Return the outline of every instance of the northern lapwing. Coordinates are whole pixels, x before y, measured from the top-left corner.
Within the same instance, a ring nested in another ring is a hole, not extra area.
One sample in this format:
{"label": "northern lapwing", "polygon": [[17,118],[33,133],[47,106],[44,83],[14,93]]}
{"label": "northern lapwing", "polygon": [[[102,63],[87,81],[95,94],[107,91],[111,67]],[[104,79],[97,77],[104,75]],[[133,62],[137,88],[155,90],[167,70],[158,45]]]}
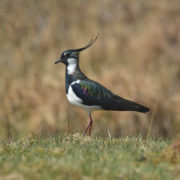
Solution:
{"label": "northern lapwing", "polygon": [[106,88],[100,84],[94,81],[89,79],[80,69],[79,64],[79,54],[84,50],[92,46],[98,37],[98,34],[95,39],[90,41],[87,45],[81,48],[77,49],[73,49],[65,50],[61,55],[60,59],[55,62],[55,64],[59,63],[60,62],[64,64],[65,64],[66,68],[65,73],[65,86],[67,98],[69,102],[83,109],[87,112],[89,117],[89,121],[83,133],[84,136],[88,131],[88,135],[92,134],[91,133],[92,126],[93,122],[91,115],[92,112],[96,110],[102,110],[125,111],[135,111],[145,113],[149,111],[149,108],[148,108],[137,103],[123,98],[116,95]]}

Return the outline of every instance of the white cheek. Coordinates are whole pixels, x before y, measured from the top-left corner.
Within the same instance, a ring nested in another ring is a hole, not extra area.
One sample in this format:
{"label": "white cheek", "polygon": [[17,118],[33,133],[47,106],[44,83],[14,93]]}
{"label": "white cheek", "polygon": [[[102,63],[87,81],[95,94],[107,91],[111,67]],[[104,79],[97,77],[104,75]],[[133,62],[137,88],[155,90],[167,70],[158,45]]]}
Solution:
{"label": "white cheek", "polygon": [[68,74],[73,74],[75,72],[77,65],[77,60],[73,58],[69,58],[68,60],[68,64],[67,68]]}
{"label": "white cheek", "polygon": [[74,73],[76,69],[76,64],[70,64],[72,65],[68,65],[67,70],[69,75],[70,74],[74,74]]}
{"label": "white cheek", "polygon": [[77,60],[74,58],[68,58],[67,62],[68,60],[68,64],[77,64]]}

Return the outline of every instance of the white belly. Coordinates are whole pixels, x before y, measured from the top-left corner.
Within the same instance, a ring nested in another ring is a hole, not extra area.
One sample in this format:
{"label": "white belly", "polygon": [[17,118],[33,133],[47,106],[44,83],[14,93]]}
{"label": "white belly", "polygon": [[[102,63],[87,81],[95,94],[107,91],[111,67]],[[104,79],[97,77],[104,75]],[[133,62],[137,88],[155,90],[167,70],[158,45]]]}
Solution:
{"label": "white belly", "polygon": [[98,110],[103,109],[99,106],[95,106],[97,105],[93,106],[89,106],[81,104],[84,102],[80,99],[80,98],[76,96],[76,95],[73,91],[70,85],[68,90],[67,97],[67,98],[70,103],[75,105],[87,111],[87,112],[91,112],[95,110]]}

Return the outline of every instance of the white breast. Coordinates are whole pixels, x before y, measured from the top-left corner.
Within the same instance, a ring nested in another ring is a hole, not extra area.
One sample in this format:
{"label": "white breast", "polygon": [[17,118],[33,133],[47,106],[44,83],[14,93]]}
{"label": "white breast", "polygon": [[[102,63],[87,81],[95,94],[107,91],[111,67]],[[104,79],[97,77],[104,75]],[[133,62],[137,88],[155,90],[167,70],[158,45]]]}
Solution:
{"label": "white breast", "polygon": [[71,86],[69,86],[68,93],[67,92],[67,97],[69,102],[75,105],[78,105],[82,103],[83,101],[78,97],[76,95],[73,91]]}
{"label": "white breast", "polygon": [[99,106],[93,105],[95,106],[89,106],[82,104],[83,102],[83,100],[76,96],[76,95],[73,91],[71,85],[80,81],[75,81],[77,82],[73,82],[69,87],[67,95],[67,98],[70,103],[75,105],[87,111],[87,112],[91,112],[95,110],[98,110],[103,109]]}

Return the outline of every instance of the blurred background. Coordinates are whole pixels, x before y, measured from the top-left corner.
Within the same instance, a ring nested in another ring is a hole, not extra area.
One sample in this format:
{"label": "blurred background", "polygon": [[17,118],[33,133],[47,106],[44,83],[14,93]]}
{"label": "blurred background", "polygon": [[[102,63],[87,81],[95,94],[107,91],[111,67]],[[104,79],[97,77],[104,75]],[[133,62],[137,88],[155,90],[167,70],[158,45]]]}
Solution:
{"label": "blurred background", "polygon": [[65,66],[61,64],[54,65],[54,63],[59,57],[62,51],[73,48],[78,48],[85,45],[99,32],[99,37],[95,44],[87,50],[81,53],[80,64],[82,71],[90,78],[101,83],[115,93],[123,97],[143,104],[151,108],[150,112],[146,114],[131,112],[96,112],[92,114],[94,121],[94,125],[93,134],[99,136],[108,136],[108,130],[110,135],[115,137],[122,136],[141,135],[144,137],[174,137],[180,130],[180,0],[174,0],[170,1],[164,0],[132,0],[111,1],[105,0],[96,1],[94,0],[80,0],[76,1],[70,0],[45,0],[41,1],[35,0],[2,0],[0,3],[0,139],[9,138],[20,138],[32,133],[57,134],[73,133],[77,132],[81,133],[88,121],[88,116],[84,111],[68,103],[65,93]]}

